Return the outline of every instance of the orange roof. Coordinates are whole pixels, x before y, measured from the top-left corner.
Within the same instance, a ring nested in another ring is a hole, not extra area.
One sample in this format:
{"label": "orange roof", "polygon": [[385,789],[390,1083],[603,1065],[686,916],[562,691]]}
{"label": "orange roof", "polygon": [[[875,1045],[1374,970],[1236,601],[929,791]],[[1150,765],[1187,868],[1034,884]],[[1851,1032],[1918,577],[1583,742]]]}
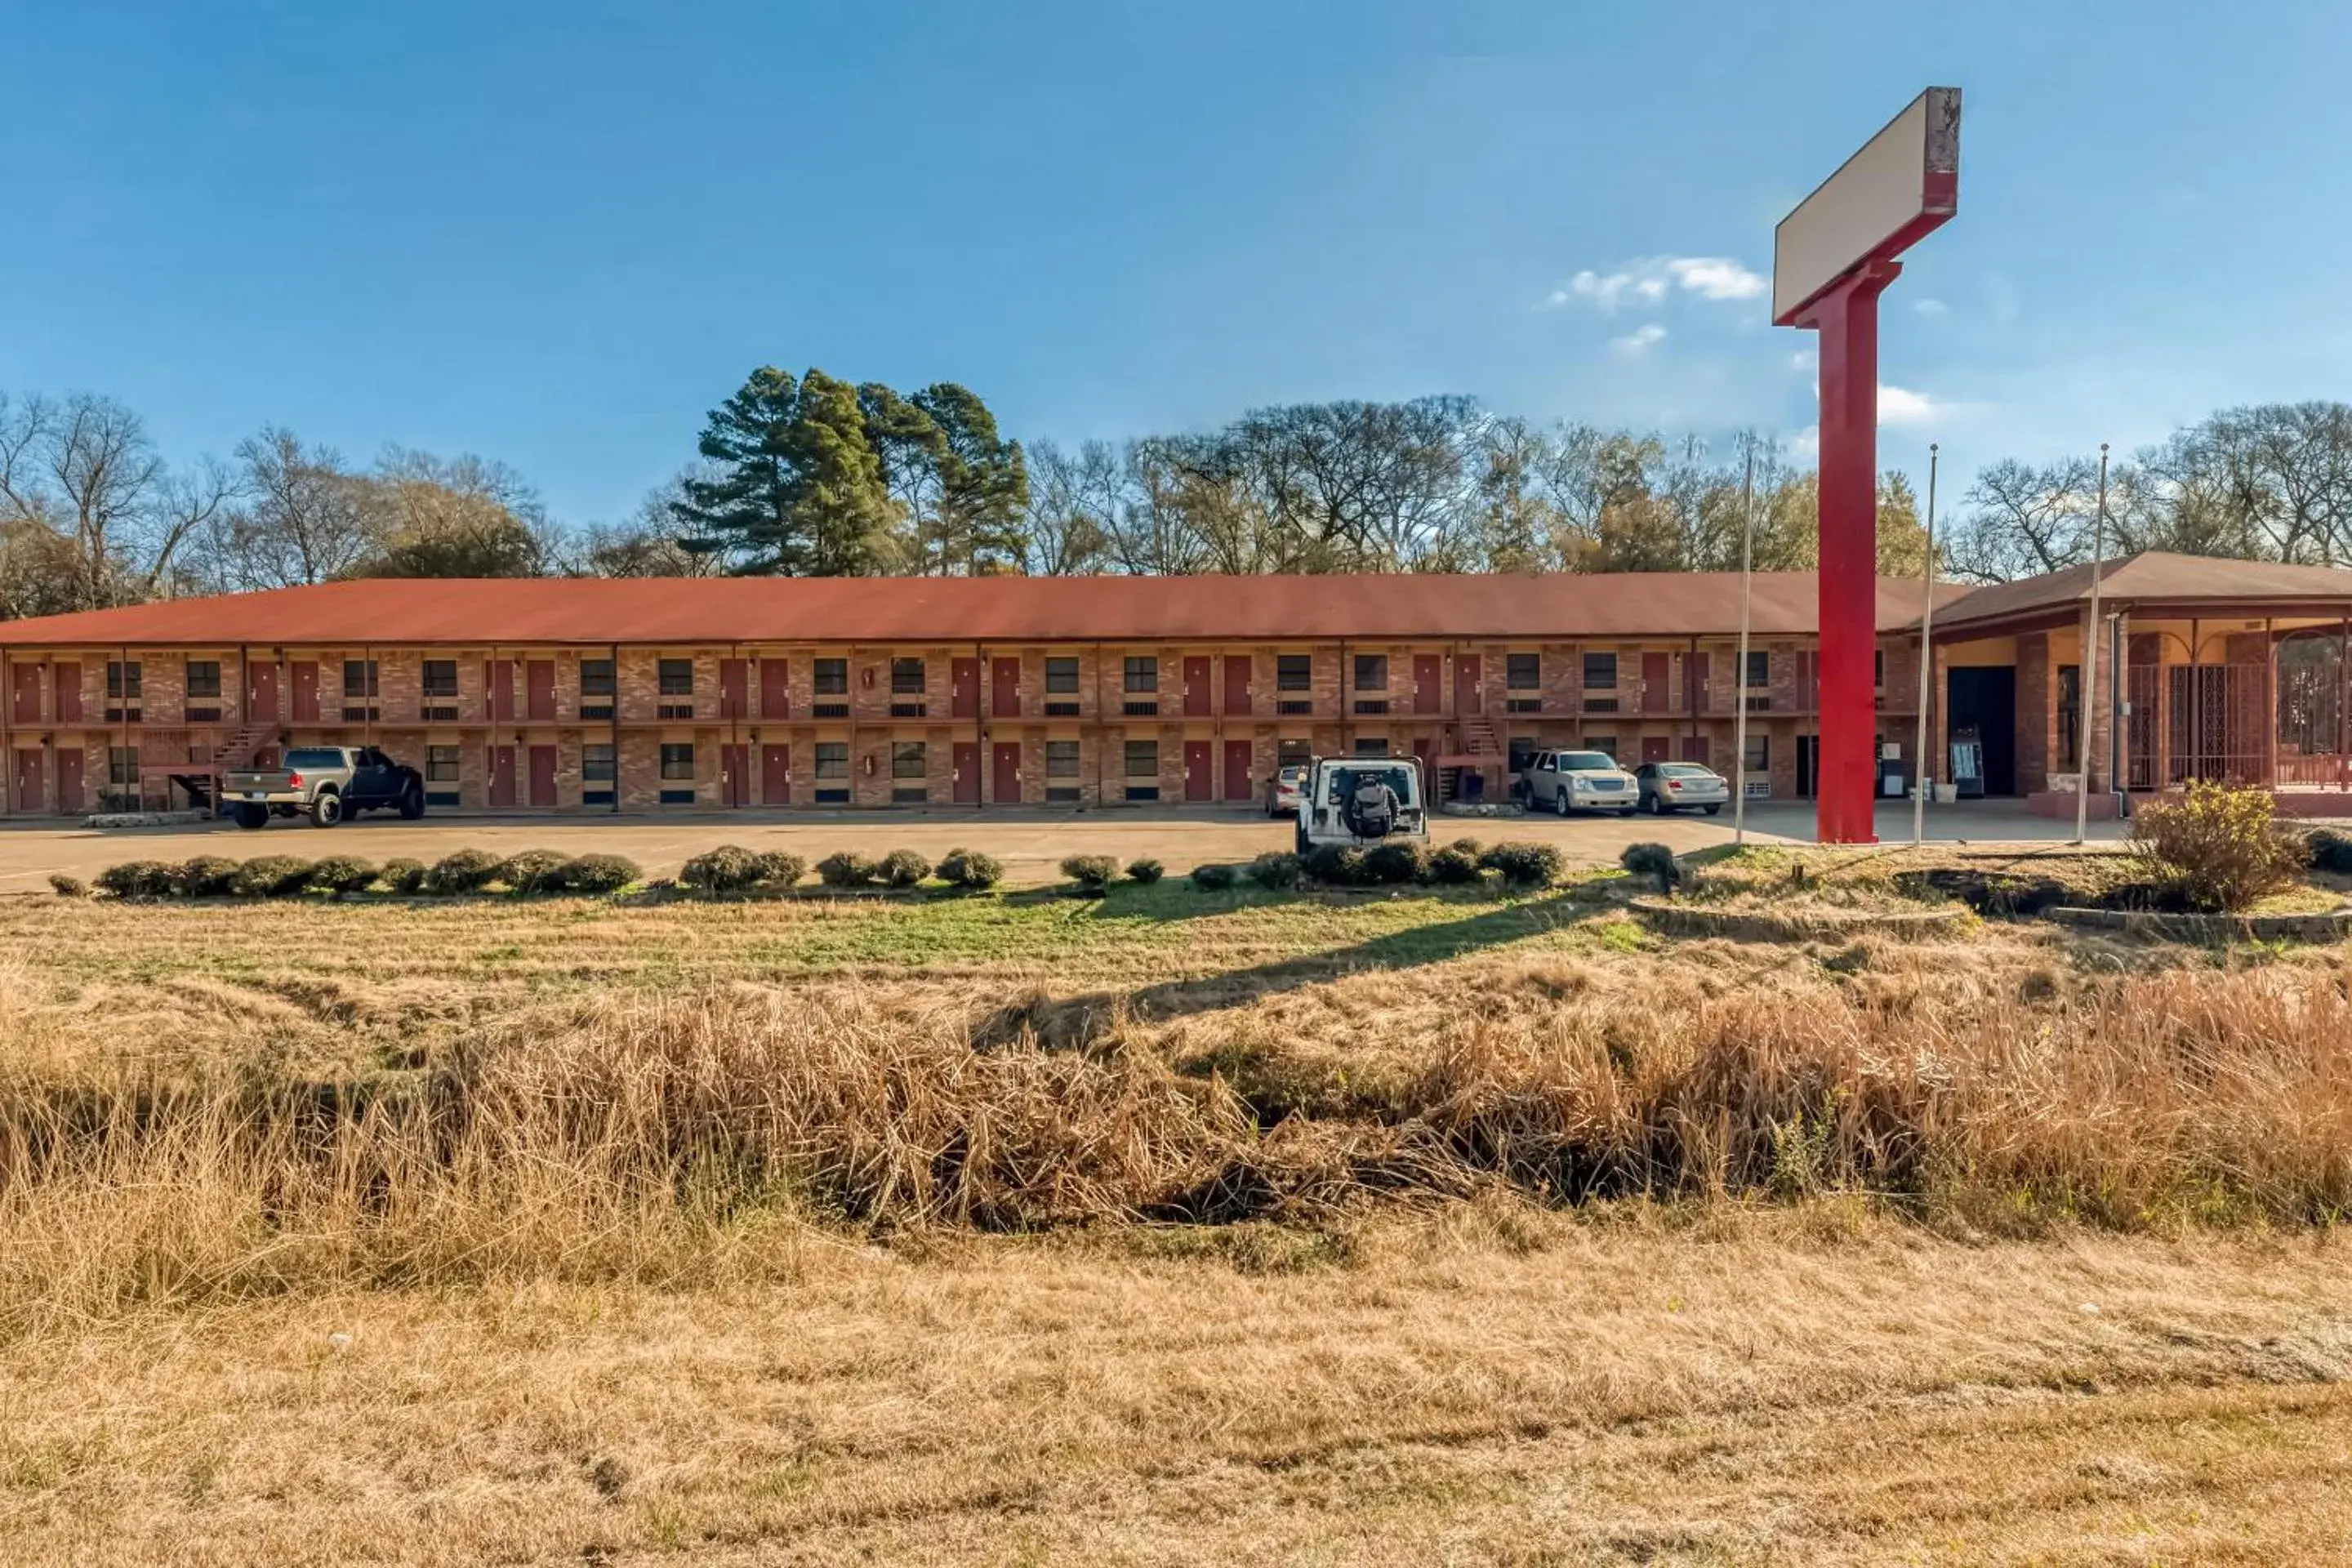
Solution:
{"label": "orange roof", "polygon": [[[0,623],[0,647],[432,645],[1018,642],[1487,637],[1532,639],[1735,634],[1739,624],[1740,578],[1737,574],[1104,577],[365,580],[168,602]],[[1817,626],[1814,574],[1771,573],[1754,575],[1752,629],[1759,636],[1811,634]],[[1878,602],[1883,630],[1916,625],[1921,596],[1916,581],[1882,579]],[[1938,605],[1965,590],[1946,584]]]}
{"label": "orange roof", "polygon": [[[2309,605],[2315,614],[2336,614],[2352,602],[2352,571],[2336,567],[2218,558],[2159,552],[2143,552],[2101,563],[2101,597],[2117,606],[2170,605]],[[2075,614],[2091,594],[2091,566],[2085,563],[2044,574],[1973,589],[1946,616],[1939,599],[1937,630],[2011,619]]]}

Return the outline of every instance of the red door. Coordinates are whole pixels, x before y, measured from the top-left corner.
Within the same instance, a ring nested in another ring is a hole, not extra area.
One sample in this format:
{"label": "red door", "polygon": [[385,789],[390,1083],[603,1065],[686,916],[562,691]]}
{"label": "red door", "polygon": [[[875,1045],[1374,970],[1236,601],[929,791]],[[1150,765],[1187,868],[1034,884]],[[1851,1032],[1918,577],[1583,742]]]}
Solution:
{"label": "red door", "polygon": [[1641,761],[1644,763],[1661,763],[1670,759],[1671,741],[1665,736],[1648,736],[1641,741]]}
{"label": "red door", "polygon": [[64,815],[79,815],[84,810],[83,786],[84,755],[79,749],[59,751],[56,754],[57,788],[58,812]]}
{"label": "red door", "polygon": [[[513,660],[494,659],[486,662],[485,678],[485,701],[487,717],[493,721],[512,721],[515,709]],[[512,780],[509,775],[509,789],[511,796]]]}
{"label": "red door", "polygon": [[509,744],[488,747],[488,805],[493,807],[512,807],[516,805],[515,748]]}
{"label": "red door", "polygon": [[20,750],[16,752],[16,784],[15,805],[18,811],[39,811],[43,804],[43,781],[42,754],[38,750]]}
{"label": "red door", "polygon": [[278,717],[278,668],[273,662],[248,665],[247,677],[248,688],[247,707],[247,718],[257,721],[273,721]]}
{"label": "red door", "polygon": [[1434,773],[1431,764],[1435,752],[1434,739],[1429,736],[1418,735],[1412,740],[1412,752],[1416,761],[1419,775],[1425,793],[1433,788]]}
{"label": "red door", "polygon": [[991,798],[999,804],[1019,804],[1023,798],[1021,773],[1023,749],[1018,742],[998,742],[993,745]]}
{"label": "red door", "polygon": [[1454,661],[1454,704],[1457,716],[1483,713],[1483,689],[1480,655],[1455,655]]}
{"label": "red door", "polygon": [[1208,740],[1184,742],[1184,797],[1187,802],[1207,802],[1213,799],[1213,743]]}
{"label": "red door", "polygon": [[[979,743],[958,742],[952,745],[951,801],[960,805],[978,805],[981,799],[980,749]],[[973,695],[976,700],[977,670],[975,660],[972,675]]]}
{"label": "red door", "polygon": [[760,660],[761,717],[767,719],[788,719],[791,710],[788,661],[780,658]]}
{"label": "red door", "polygon": [[1212,711],[1212,660],[1206,657],[1186,657],[1182,662],[1183,691],[1183,711],[1188,716],[1208,716]]}
{"label": "red door", "polygon": [[748,804],[750,785],[750,755],[748,744],[725,743],[720,746],[720,799],[730,806],[740,806]]}
{"label": "red door", "polygon": [[992,716],[1000,718],[1018,717],[1021,711],[1020,689],[1022,665],[1018,658],[999,658],[992,660],[992,683],[991,710]]}
{"label": "red door", "polygon": [[529,748],[529,799],[532,807],[551,808],[557,805],[556,777],[558,762],[557,747],[546,745],[533,745]]}
{"label": "red door", "polygon": [[749,663],[743,658],[723,658],[719,661],[720,718],[740,719],[749,716],[748,699]]}
{"label": "red door", "polygon": [[54,686],[54,720],[60,724],[79,723],[83,716],[81,674],[82,666],[78,662],[61,662],[53,666]]}
{"label": "red door", "polygon": [[1681,760],[1705,765],[1709,763],[1709,738],[1704,734],[1696,735],[1686,735],[1680,738]]}
{"label": "red door", "polygon": [[1249,655],[1228,655],[1224,661],[1224,710],[1227,715],[1248,715],[1251,711],[1251,688],[1254,661]]}
{"label": "red door", "polygon": [[1808,710],[1818,709],[1819,654],[1814,650],[1803,650],[1797,654],[1795,702],[1799,709]]}
{"label": "red door", "polygon": [[1252,798],[1251,778],[1252,745],[1248,740],[1227,740],[1224,748],[1224,799],[1230,802],[1244,802]]}
{"label": "red door", "polygon": [[555,689],[555,664],[548,660],[531,660],[525,663],[527,716],[533,722],[552,722],[557,717]]}
{"label": "red door", "polygon": [[40,669],[37,665],[21,664],[14,667],[12,679],[12,721],[20,725],[37,725],[40,721]]}
{"label": "red door", "polygon": [[320,718],[319,697],[319,665],[314,661],[297,661],[291,667],[292,696],[292,721],[298,723],[317,723]]}
{"label": "red door", "polygon": [[1647,713],[1670,712],[1672,704],[1671,654],[1653,652],[1641,655],[1641,677],[1643,685],[1641,710]]}
{"label": "red door", "polygon": [[979,714],[979,659],[973,658],[951,659],[951,716],[958,718],[977,718]]}
{"label": "red door", "polygon": [[1711,695],[1711,655],[1701,652],[1685,655],[1685,694],[1686,712],[1706,712]]}
{"label": "red door", "polygon": [[762,800],[764,805],[778,805],[790,804],[790,753],[788,745],[769,743],[761,747]]}
{"label": "red door", "polygon": [[1438,714],[1442,710],[1442,679],[1440,657],[1435,655],[1415,655],[1413,661],[1413,712],[1417,714]]}

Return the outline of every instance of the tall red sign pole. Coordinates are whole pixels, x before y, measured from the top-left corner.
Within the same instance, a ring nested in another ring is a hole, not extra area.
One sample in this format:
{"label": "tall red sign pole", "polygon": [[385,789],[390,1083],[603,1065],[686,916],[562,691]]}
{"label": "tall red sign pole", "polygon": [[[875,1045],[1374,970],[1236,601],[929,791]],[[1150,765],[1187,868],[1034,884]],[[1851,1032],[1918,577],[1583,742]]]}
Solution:
{"label": "tall red sign pole", "polygon": [[[1953,216],[1957,206],[1959,90],[1936,87],[1921,94],[1782,221],[1775,234],[1774,321],[1819,333],[1819,736],[1817,760],[1817,838],[1823,843],[1874,843],[1877,718],[1874,696],[1877,566],[1875,531],[1878,298],[1901,271],[1898,255]],[[1925,759],[1915,759],[1906,776],[1923,779]]]}

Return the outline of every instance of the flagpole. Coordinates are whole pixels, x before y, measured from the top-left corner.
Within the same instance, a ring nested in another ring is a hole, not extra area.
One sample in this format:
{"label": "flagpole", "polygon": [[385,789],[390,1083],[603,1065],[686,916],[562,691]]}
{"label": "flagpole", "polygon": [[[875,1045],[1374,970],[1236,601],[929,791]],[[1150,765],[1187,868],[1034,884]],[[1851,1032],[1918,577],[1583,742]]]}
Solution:
{"label": "flagpole", "polygon": [[1748,678],[1752,564],[1754,437],[1752,431],[1748,438],[1743,487],[1743,527],[1740,617],[1735,685],[1738,704],[1735,717],[1734,758],[1734,814],[1735,845],[1744,844],[1744,811],[1746,795],[1745,751],[1748,714]]}
{"label": "flagpole", "polygon": [[1916,745],[1912,770],[1914,781],[1913,843],[1916,849],[1924,841],[1924,811],[1928,785],[1927,769],[1929,726],[1929,706],[1934,689],[1932,645],[1932,620],[1936,583],[1935,562],[1935,526],[1939,443],[1931,443],[1930,485],[1928,489],[1926,531],[1926,560],[1923,569],[1923,605],[1917,679]]}
{"label": "flagpole", "polygon": [[2078,719],[2077,774],[2077,805],[2074,841],[2078,846],[2085,841],[2089,787],[2091,780],[2090,731],[2096,697],[2096,655],[2099,637],[2099,622],[2108,465],[2108,443],[2102,443],[2087,626],[2084,630],[2081,654],[2082,689]]}

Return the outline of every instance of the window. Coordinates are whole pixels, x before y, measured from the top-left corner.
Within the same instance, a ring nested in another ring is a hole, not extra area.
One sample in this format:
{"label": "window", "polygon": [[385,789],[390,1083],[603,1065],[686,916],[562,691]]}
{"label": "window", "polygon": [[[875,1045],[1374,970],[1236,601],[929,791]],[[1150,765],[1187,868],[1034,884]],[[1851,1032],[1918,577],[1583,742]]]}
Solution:
{"label": "window", "polygon": [[1617,655],[1612,652],[1602,653],[1586,652],[1582,659],[1582,685],[1585,689],[1613,690],[1618,685]]}
{"label": "window", "polygon": [[372,659],[345,659],[342,664],[343,694],[348,699],[374,697],[378,695],[378,661]]}
{"label": "window", "polygon": [[848,668],[846,658],[817,658],[813,661],[813,691],[817,696],[845,696],[848,692]]}
{"label": "window", "polygon": [[1157,777],[1160,766],[1158,742],[1153,740],[1129,740],[1124,743],[1125,773],[1129,778]]}
{"label": "window", "polygon": [[109,661],[107,668],[107,694],[110,699],[138,700],[142,694],[142,670],[140,661],[133,660],[129,662]]}
{"label": "window", "polygon": [[891,762],[892,776],[896,779],[925,780],[928,776],[927,742],[893,742]]}
{"label": "window", "polygon": [[1312,690],[1312,656],[1304,654],[1292,655],[1286,654],[1276,657],[1276,685],[1278,692],[1307,692]]}
{"label": "window", "polygon": [[1595,768],[1612,767],[1617,749],[1617,738],[1612,735],[1586,735],[1582,742],[1588,752],[1599,754],[1601,761],[1589,758],[1572,763],[1576,767]]}
{"label": "window", "polygon": [[1883,687],[1885,683],[1885,654],[1883,648],[1874,651],[1874,686]]}
{"label": "window", "polygon": [[1542,685],[1540,655],[1533,653],[1513,653],[1507,655],[1507,688],[1511,690],[1539,690]]}
{"label": "window", "polygon": [[109,781],[111,785],[135,787],[139,782],[139,750],[134,747],[110,747],[109,752]]}
{"label": "window", "polygon": [[820,780],[850,778],[849,745],[845,742],[818,742],[814,747],[814,776]]}
{"label": "window", "polygon": [[657,663],[657,691],[660,696],[692,696],[695,687],[693,660],[683,658],[662,658]]}
{"label": "window", "polygon": [[1389,755],[1390,742],[1386,737],[1358,737],[1353,749],[1353,754],[1361,757],[1385,757]]}
{"label": "window", "polygon": [[926,663],[921,658],[893,658],[890,665],[890,689],[893,695],[922,695],[926,689]]}
{"label": "window", "polygon": [[1151,656],[1131,657],[1124,658],[1123,690],[1131,693],[1155,693],[1158,689],[1158,659]]}
{"label": "window", "polygon": [[1354,656],[1353,682],[1355,689],[1361,691],[1383,691],[1387,689],[1389,662],[1388,656],[1360,654]]}
{"label": "window", "polygon": [[614,661],[609,658],[582,659],[580,666],[580,689],[583,697],[612,698],[616,695],[616,676]]}
{"label": "window", "polygon": [[1751,650],[1747,657],[1747,677],[1744,684],[1750,689],[1769,688],[1770,681],[1770,655],[1767,650]]}
{"label": "window", "polygon": [[188,660],[185,667],[185,691],[188,698],[217,700],[221,696],[221,668],[218,660]]}
{"label": "window", "polygon": [[583,782],[613,783],[617,779],[616,748],[608,742],[584,744],[582,749],[582,775]]}
{"label": "window", "polygon": [[458,694],[457,661],[447,659],[425,659],[422,667],[422,689],[424,697],[456,699]]}
{"label": "window", "polygon": [[461,748],[454,745],[427,745],[425,775],[428,782],[455,783],[461,778]]}
{"label": "window", "polygon": [[690,742],[664,742],[659,745],[659,776],[666,781],[692,781],[695,777],[695,746]]}
{"label": "window", "polygon": [[1507,768],[1512,772],[1524,772],[1539,752],[1536,738],[1528,736],[1512,736],[1507,742]]}
{"label": "window", "polygon": [[1306,766],[1312,762],[1312,742],[1306,739],[1284,739],[1277,742],[1277,767]]}
{"label": "window", "polygon": [[2079,665],[2061,665],[2057,671],[2058,771],[2074,771],[2080,766],[2081,669]]}
{"label": "window", "polygon": [[1079,776],[1081,768],[1081,743],[1074,740],[1063,741],[1049,741],[1045,742],[1046,774],[1050,778],[1075,778]]}
{"label": "window", "polygon": [[1743,765],[1745,773],[1750,775],[1768,775],[1769,769],[1769,733],[1752,731],[1747,735]]}
{"label": "window", "polygon": [[1079,661],[1076,658],[1050,657],[1045,659],[1045,690],[1050,694],[1076,694],[1079,690]]}

